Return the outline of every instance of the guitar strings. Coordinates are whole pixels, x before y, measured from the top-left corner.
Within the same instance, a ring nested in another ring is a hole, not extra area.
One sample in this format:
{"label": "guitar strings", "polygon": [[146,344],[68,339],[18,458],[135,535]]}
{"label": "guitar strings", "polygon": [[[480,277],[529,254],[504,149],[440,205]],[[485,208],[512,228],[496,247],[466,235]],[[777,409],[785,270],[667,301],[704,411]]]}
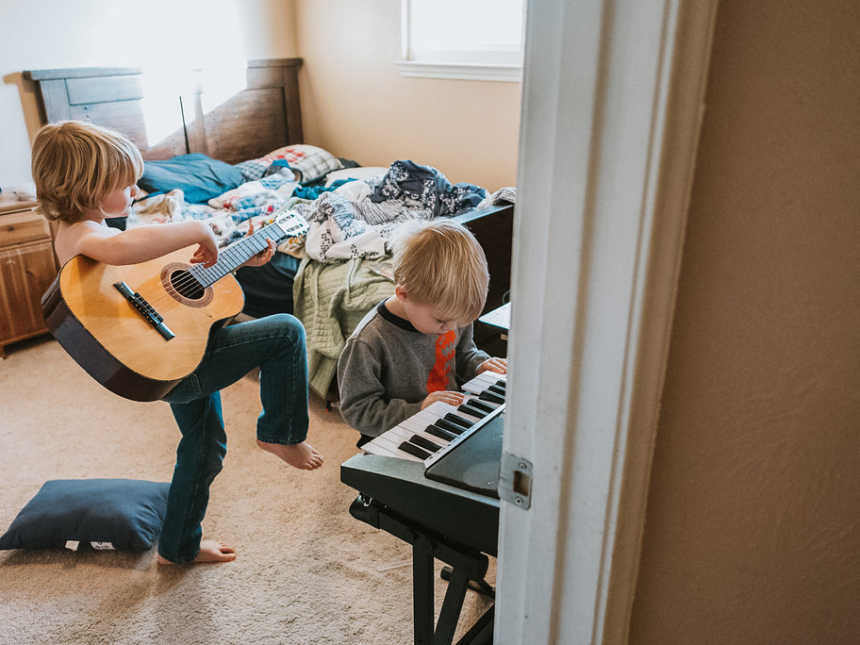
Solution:
{"label": "guitar strings", "polygon": [[[226,255],[228,251],[242,245],[247,246],[249,242],[266,240],[266,246],[268,246],[268,240],[272,238],[267,234],[277,227],[280,231],[281,235],[275,235],[273,241],[277,242],[303,229],[305,225],[301,222],[286,227],[283,223],[276,222],[265,226],[251,236],[242,238],[219,252],[219,259],[214,266],[202,269],[205,270],[215,268],[223,257],[236,261],[236,258]],[[199,263],[194,263],[183,270],[187,273],[175,283],[171,283],[172,288],[181,294],[183,289],[197,283],[203,291],[228,274],[231,270],[225,272],[208,285],[204,285],[200,278],[205,277],[193,274],[194,267],[203,266]],[[161,305],[175,299],[169,292],[164,291],[151,300],[146,300],[151,305]],[[240,265],[258,253],[263,252],[265,248],[260,251],[253,253],[240,263]]]}
{"label": "guitar strings", "polygon": [[[242,243],[254,239],[258,234],[253,235],[255,236],[241,240],[234,244],[219,252],[219,260],[212,266],[199,269],[195,272],[195,267],[202,267],[202,263],[193,263],[183,269],[185,275],[174,283],[171,283],[172,288],[181,294],[184,288],[192,286],[197,283],[203,290],[215,282],[206,285],[202,282],[207,276],[202,275],[200,271],[212,269],[219,267],[219,263],[225,258],[234,261],[238,261],[236,258],[226,254],[231,248]],[[159,303],[171,300],[172,296],[169,294],[161,294],[156,298],[153,299],[153,303]],[[261,238],[270,239],[267,235],[261,235]],[[216,281],[223,277],[226,273],[215,279]],[[255,254],[252,254],[245,261],[250,258]]]}
{"label": "guitar strings", "polygon": [[[282,227],[280,227],[283,235],[268,236],[268,232],[272,225],[268,225],[249,237],[244,237],[225,248],[219,251],[219,261],[224,258],[230,259],[236,261],[236,257],[232,257],[227,253],[243,245],[247,246],[251,242],[273,239],[273,241],[277,241],[283,237],[287,237],[292,232],[297,231],[302,227],[293,227],[284,232]],[[194,267],[202,266],[202,263],[194,263],[189,265],[188,271],[191,272]],[[243,262],[265,249],[265,248],[260,251],[253,253],[247,258]],[[198,276],[193,276],[185,282],[196,280]],[[211,267],[205,267],[206,270],[214,268],[217,263]]]}
{"label": "guitar strings", "polygon": [[[276,226],[282,234],[273,236],[278,241],[302,230],[306,225],[302,222],[287,226],[282,222],[275,222],[265,226],[252,236],[243,238],[232,244],[218,254],[231,260],[230,255],[225,255],[229,250],[244,244],[247,245],[249,241],[255,240],[259,241],[271,239],[268,234]],[[225,276],[230,270],[219,276],[207,286],[200,281],[200,276],[193,273],[194,267],[199,266],[199,262],[191,265],[185,270],[187,274],[171,286],[181,293],[182,289],[196,282],[204,290]],[[150,305],[161,305],[174,299],[170,293],[163,292],[149,302]],[[253,253],[239,264],[243,263],[256,254]],[[235,262],[237,258],[232,258]]]}
{"label": "guitar strings", "polygon": [[[201,280],[204,276],[194,274],[195,267],[202,266],[200,263],[193,263],[185,269],[186,275],[171,285],[173,289],[181,294],[183,289],[196,283],[204,290],[225,276],[231,271],[229,270],[208,285],[204,285]],[[225,257],[234,261],[238,261],[233,257],[226,254],[229,250],[244,244],[246,247],[248,242],[254,240],[259,241],[271,239],[268,235],[270,225],[265,227],[253,235],[242,239],[231,245],[219,252],[219,259]],[[150,304],[160,304],[168,302],[174,298],[169,293],[165,292],[153,298]],[[255,255],[254,252],[239,264],[243,263]],[[218,262],[211,267],[205,268],[203,270],[211,269],[218,266]],[[273,236],[281,239],[280,236]],[[199,274],[200,270],[196,271]]]}

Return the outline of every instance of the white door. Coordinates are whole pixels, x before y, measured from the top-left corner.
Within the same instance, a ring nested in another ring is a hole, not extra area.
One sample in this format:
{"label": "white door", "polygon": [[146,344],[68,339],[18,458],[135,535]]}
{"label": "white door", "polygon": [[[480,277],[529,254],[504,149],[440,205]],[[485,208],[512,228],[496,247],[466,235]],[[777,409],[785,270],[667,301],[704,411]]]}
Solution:
{"label": "white door", "polygon": [[528,6],[513,267],[509,394],[503,450],[533,462],[532,505],[528,511],[506,502],[502,504],[495,632],[495,643],[622,643],[626,640],[637,570],[654,438],[667,351],[717,0],[530,0]]}

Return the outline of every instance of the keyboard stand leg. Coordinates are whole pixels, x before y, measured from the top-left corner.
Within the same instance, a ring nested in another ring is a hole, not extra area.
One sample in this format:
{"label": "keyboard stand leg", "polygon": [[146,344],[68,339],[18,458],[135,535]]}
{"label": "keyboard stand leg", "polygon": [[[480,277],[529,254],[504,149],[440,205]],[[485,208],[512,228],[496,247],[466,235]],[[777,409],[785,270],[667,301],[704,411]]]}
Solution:
{"label": "keyboard stand leg", "polygon": [[491,606],[460,640],[456,645],[492,645],[493,637],[494,606]]}
{"label": "keyboard stand leg", "polygon": [[[468,589],[491,599],[495,599],[495,592],[493,587],[484,579],[476,580],[470,579],[468,582]],[[447,565],[442,568],[440,575],[441,578],[446,581],[451,581],[452,567]]]}
{"label": "keyboard stand leg", "polygon": [[426,536],[417,535],[413,544],[413,603],[414,641],[415,645],[431,645],[433,641],[434,627],[433,623],[434,615],[434,565],[433,548]]}
{"label": "keyboard stand leg", "polygon": [[[468,586],[469,581],[483,581],[488,565],[488,557],[482,553],[447,543],[441,536],[431,533],[416,523],[401,517],[360,494],[350,507],[350,513],[356,518],[376,528],[381,529],[413,545],[413,603],[414,641],[416,645],[451,645]],[[438,622],[434,630],[434,562],[436,558],[451,565],[451,578],[442,606]],[[492,608],[479,621],[483,626],[474,632],[484,639],[487,633],[492,634]],[[473,642],[461,639],[460,644]],[[485,627],[489,619],[489,633]]]}
{"label": "keyboard stand leg", "polygon": [[461,569],[453,569],[452,576],[447,589],[436,628],[434,643],[445,644],[452,643],[454,634],[466,592],[468,580],[467,574]]}

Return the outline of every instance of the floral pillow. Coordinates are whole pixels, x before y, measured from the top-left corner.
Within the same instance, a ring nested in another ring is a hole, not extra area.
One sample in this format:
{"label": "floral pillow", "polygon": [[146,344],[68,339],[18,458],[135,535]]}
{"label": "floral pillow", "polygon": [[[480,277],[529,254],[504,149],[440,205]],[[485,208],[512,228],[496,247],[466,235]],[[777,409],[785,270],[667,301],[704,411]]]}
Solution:
{"label": "floral pillow", "polygon": [[266,163],[261,159],[248,160],[235,165],[235,166],[241,173],[245,181],[246,182],[259,180],[266,174],[269,164]]}
{"label": "floral pillow", "polygon": [[341,169],[343,165],[340,160],[324,149],[315,146],[303,144],[296,144],[273,151],[263,158],[271,163],[280,160],[285,160],[292,171],[299,175],[300,182],[306,184],[314,181],[322,177],[331,171]]}
{"label": "floral pillow", "polygon": [[247,181],[258,179],[264,176],[273,164],[282,165],[284,161],[296,175],[296,179],[304,184],[310,183],[322,177],[331,171],[340,169],[344,166],[339,160],[326,150],[315,146],[304,144],[294,144],[273,151],[261,158],[240,163],[237,166]]}

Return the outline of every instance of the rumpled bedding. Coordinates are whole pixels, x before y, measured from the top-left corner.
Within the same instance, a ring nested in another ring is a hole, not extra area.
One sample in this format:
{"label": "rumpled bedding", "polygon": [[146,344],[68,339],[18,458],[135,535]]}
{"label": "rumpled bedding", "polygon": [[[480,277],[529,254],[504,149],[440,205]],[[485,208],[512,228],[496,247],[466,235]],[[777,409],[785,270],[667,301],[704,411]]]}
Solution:
{"label": "rumpled bedding", "polygon": [[356,258],[336,264],[322,264],[305,258],[300,265],[293,284],[294,315],[301,320],[306,330],[310,389],[325,399],[335,377],[337,361],[348,337],[369,310],[394,292],[391,259],[375,260]]}
{"label": "rumpled bedding", "polygon": [[430,212],[425,209],[410,209],[397,200],[375,204],[370,199],[371,186],[365,181],[356,181],[347,188],[324,194],[314,201],[297,200],[289,206],[308,221],[309,228],[305,241],[305,254],[313,260],[323,263],[335,263],[355,258],[380,259],[389,254],[391,236],[398,223],[414,219],[430,219]]}
{"label": "rumpled bedding", "polygon": [[136,203],[127,225],[131,227],[147,224],[177,222],[191,219],[208,221],[222,248],[246,234],[250,219],[258,227],[274,219],[275,214],[282,210],[302,216],[310,226],[305,240],[289,240],[278,247],[281,251],[296,252],[303,241],[305,254],[312,259],[324,263],[339,262],[353,258],[379,259],[389,254],[392,233],[398,224],[404,221],[454,215],[475,206],[488,196],[484,188],[464,183],[452,185],[443,174],[434,168],[409,161],[395,161],[382,178],[340,181],[329,187],[304,187],[296,182],[291,174],[273,174],[244,184],[202,204],[187,204],[180,189]]}
{"label": "rumpled bedding", "polygon": [[296,211],[308,221],[309,229],[305,243],[305,253],[312,259],[324,263],[337,262],[355,258],[379,259],[389,254],[392,235],[398,224],[404,221],[454,215],[474,207],[488,196],[485,189],[470,184],[462,183],[452,185],[443,174],[434,168],[417,164],[411,161],[395,161],[382,179],[358,180],[345,185],[331,193],[324,194],[312,202],[302,200],[288,203],[287,207]]}
{"label": "rumpled bedding", "polygon": [[407,205],[414,205],[421,209],[430,209],[432,218],[454,215],[474,207],[486,197],[486,191],[482,188],[466,183],[451,184],[445,176],[433,167],[420,165],[408,160],[394,162],[379,184],[375,186],[371,194],[371,200],[375,203],[398,199]]}
{"label": "rumpled bedding", "polygon": [[[226,246],[245,235],[252,219],[257,229],[273,220],[276,213],[280,211],[298,184],[290,176],[273,175],[262,179],[244,183],[238,187],[210,200],[208,204],[187,204],[181,190],[173,190],[167,193],[147,198],[135,204],[127,222],[129,228],[149,224],[175,223],[190,220],[204,220],[208,222],[215,235],[220,247]],[[286,250],[296,243],[288,240],[280,250]]]}
{"label": "rumpled bedding", "polygon": [[484,198],[484,200],[475,207],[479,209],[489,208],[495,205],[504,204],[516,204],[516,194],[517,190],[515,186],[508,186],[500,188],[493,193]]}

